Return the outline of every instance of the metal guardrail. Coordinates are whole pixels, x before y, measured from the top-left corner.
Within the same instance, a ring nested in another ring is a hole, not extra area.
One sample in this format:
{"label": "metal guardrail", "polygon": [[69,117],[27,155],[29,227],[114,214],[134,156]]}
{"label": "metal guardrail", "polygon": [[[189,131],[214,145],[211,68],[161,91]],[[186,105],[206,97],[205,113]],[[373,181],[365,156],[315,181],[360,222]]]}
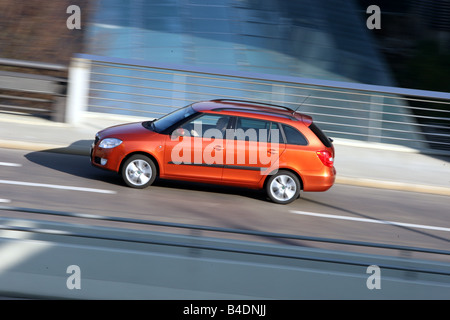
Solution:
{"label": "metal guardrail", "polygon": [[0,71],[0,110],[27,113],[37,115],[46,116],[60,122],[64,121],[67,81],[65,77],[58,77],[32,73],[37,70],[48,72],[54,72],[65,73],[68,68],[62,65],[12,59],[6,59],[0,58],[0,65],[14,70],[19,67],[20,72],[12,71]]}
{"label": "metal guardrail", "polygon": [[64,72],[68,70],[67,66],[62,65],[58,64],[39,62],[31,61],[27,61],[14,59],[10,59],[0,58],[0,65],[5,65],[15,67],[27,68],[36,69],[47,70],[56,71],[60,71]]}
{"label": "metal guardrail", "polygon": [[437,150],[450,152],[450,93],[419,90],[293,77],[203,68],[151,63],[145,61],[103,57],[80,54],[74,58],[87,70],[89,83],[86,87],[86,111],[122,114],[157,118],[187,104],[195,101],[222,98],[251,100],[283,105],[312,116],[325,132],[332,137],[402,145],[430,152]]}

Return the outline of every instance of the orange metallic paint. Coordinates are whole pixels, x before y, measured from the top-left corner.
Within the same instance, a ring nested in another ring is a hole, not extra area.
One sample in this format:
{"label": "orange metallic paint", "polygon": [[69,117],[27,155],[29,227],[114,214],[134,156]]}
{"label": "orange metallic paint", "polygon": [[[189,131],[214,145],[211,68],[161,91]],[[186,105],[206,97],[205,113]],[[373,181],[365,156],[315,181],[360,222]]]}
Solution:
{"label": "orange metallic paint", "polygon": [[[205,159],[194,159],[199,150],[203,154],[206,148],[211,148],[211,141],[204,141],[197,137],[183,137],[192,147],[189,157],[194,164],[173,164],[172,151],[180,141],[171,139],[170,135],[153,132],[143,127],[141,123],[134,123],[107,128],[99,132],[99,140],[111,137],[119,139],[124,142],[113,149],[104,149],[94,144],[92,151],[91,162],[94,166],[113,171],[119,172],[122,164],[127,157],[135,153],[147,154],[154,158],[161,178],[184,180],[252,188],[263,188],[268,173],[276,169],[287,169],[297,174],[300,179],[304,191],[326,191],[334,184],[336,173],[335,167],[326,167],[315,153],[325,149],[334,157],[334,146],[326,148],[308,127],[312,122],[312,118],[306,115],[276,109],[276,114],[265,114],[257,111],[274,112],[272,108],[266,107],[258,108],[245,103],[211,102],[198,102],[193,105],[196,111],[259,119],[288,124],[302,132],[309,144],[305,146],[286,144],[280,144],[276,154],[276,163],[272,162],[272,167],[264,171],[256,169],[252,170],[243,170],[238,166],[244,166],[258,168],[268,166],[258,159],[256,163],[249,164],[249,152],[256,149],[256,152],[270,152],[268,146],[264,146],[265,150],[259,150],[256,142],[242,141],[229,140],[213,141],[219,147],[213,154],[215,159],[221,159],[221,163],[216,163],[211,166],[202,166],[198,164],[212,164],[205,163]],[[245,157],[241,154],[235,153],[226,158],[230,147],[235,148],[243,142]],[[100,165],[93,160],[97,157],[109,160],[106,165]],[[210,110],[219,107],[225,108],[221,111]],[[295,117],[297,121],[289,120],[286,116]],[[238,159],[246,159],[244,163]]]}

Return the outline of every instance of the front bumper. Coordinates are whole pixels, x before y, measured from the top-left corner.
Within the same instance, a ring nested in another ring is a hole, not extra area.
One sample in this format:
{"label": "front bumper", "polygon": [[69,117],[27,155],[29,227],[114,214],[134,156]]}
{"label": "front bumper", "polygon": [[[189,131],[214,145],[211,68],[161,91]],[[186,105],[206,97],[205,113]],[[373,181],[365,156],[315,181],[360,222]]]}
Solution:
{"label": "front bumper", "polygon": [[122,149],[120,145],[114,148],[107,148],[109,149],[99,147],[98,144],[92,143],[90,150],[90,161],[93,166],[104,169],[117,172],[119,171],[120,163],[122,156]]}

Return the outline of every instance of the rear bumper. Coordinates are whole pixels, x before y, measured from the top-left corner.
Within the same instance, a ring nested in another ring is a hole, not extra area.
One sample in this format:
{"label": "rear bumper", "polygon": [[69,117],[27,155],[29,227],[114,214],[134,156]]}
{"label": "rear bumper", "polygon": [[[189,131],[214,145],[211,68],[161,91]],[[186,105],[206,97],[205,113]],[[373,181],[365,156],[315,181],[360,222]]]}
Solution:
{"label": "rear bumper", "polygon": [[310,191],[315,192],[326,191],[334,185],[336,177],[336,171],[335,167],[330,168],[325,166],[322,171],[316,171],[312,172],[310,171],[306,172],[302,172],[303,187],[303,191]]}

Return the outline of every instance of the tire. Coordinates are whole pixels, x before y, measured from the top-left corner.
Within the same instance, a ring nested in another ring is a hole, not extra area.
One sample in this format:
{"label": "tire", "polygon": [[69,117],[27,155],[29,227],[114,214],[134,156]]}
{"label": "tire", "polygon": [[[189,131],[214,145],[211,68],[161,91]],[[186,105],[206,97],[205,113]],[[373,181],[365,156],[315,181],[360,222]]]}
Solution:
{"label": "tire", "polygon": [[288,204],[292,202],[298,198],[300,194],[301,185],[299,180],[297,176],[289,171],[281,170],[269,178],[266,185],[266,192],[269,198],[274,202],[280,204]]}
{"label": "tire", "polygon": [[156,167],[153,161],[148,157],[144,155],[137,154],[132,156],[126,160],[122,167],[121,174],[124,181],[127,186],[134,188],[142,189],[147,187],[151,185],[156,179],[157,171]]}

